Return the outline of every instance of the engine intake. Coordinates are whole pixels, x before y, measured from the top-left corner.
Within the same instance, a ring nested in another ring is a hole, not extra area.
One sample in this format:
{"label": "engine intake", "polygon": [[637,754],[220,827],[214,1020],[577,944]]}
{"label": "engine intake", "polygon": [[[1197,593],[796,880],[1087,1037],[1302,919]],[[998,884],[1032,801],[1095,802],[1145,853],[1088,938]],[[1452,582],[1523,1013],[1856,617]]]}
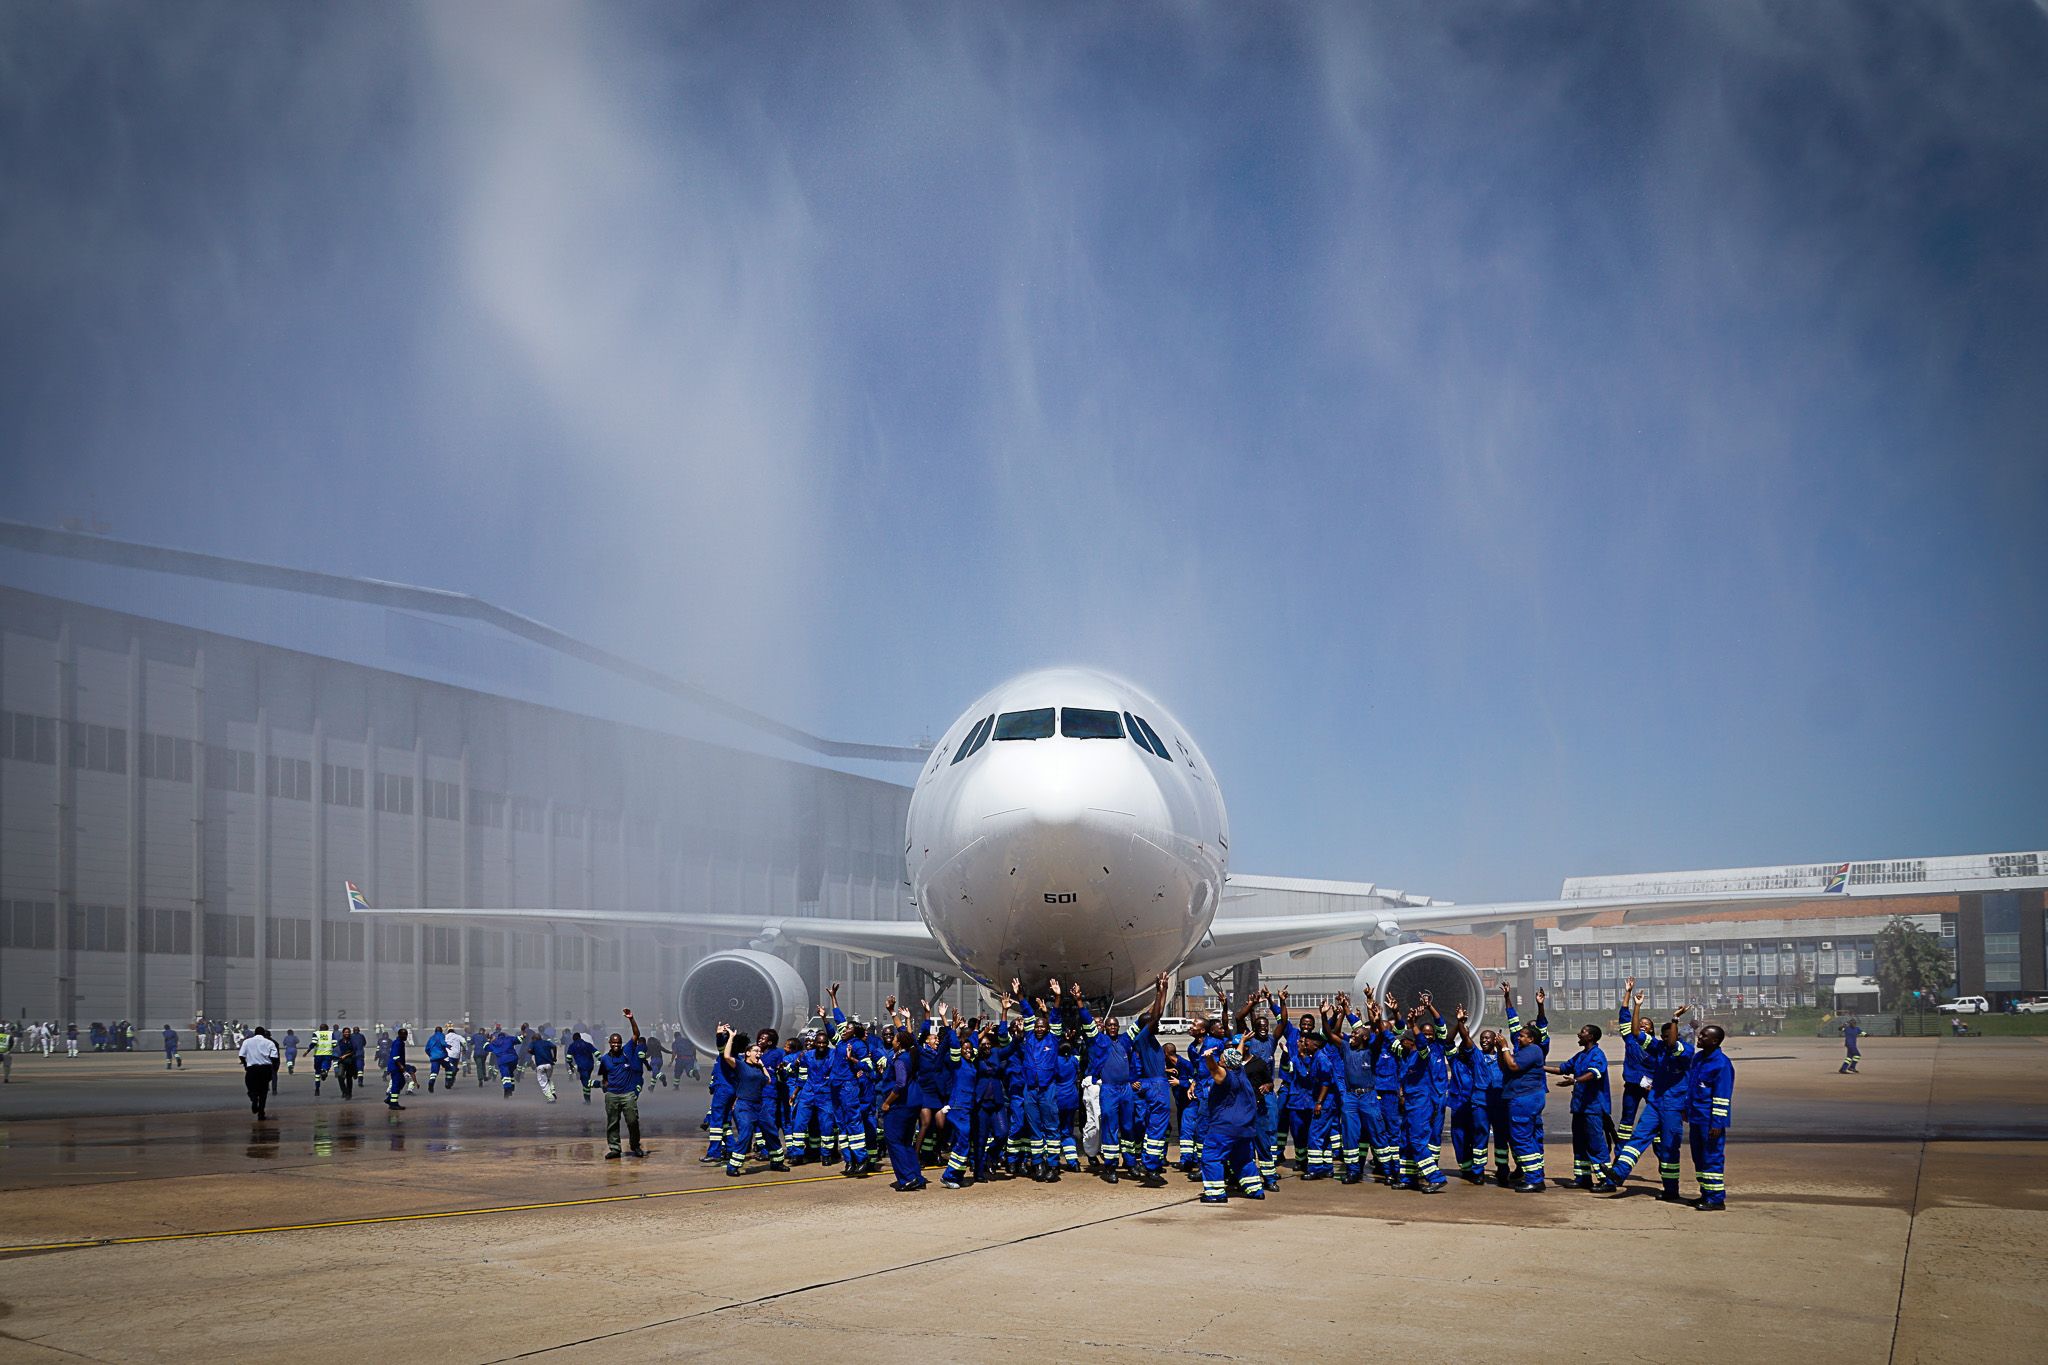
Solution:
{"label": "engine intake", "polygon": [[794,967],[782,958],[753,949],[733,949],[706,955],[687,971],[680,986],[680,1020],[684,1033],[699,1051],[716,1052],[716,1027],[720,1021],[751,1033],[762,1028],[776,1028],[785,1039],[803,1027],[810,993]]}
{"label": "engine intake", "polygon": [[1381,1000],[1391,988],[1403,1009],[1418,1002],[1421,992],[1428,991],[1434,1004],[1447,1021],[1455,1016],[1456,1007],[1462,1004],[1468,1015],[1468,1026],[1476,1035],[1486,1004],[1483,982],[1477,969],[1457,951],[1437,944],[1418,942],[1391,946],[1373,955],[1358,972],[1354,985],[1361,996],[1368,987]]}

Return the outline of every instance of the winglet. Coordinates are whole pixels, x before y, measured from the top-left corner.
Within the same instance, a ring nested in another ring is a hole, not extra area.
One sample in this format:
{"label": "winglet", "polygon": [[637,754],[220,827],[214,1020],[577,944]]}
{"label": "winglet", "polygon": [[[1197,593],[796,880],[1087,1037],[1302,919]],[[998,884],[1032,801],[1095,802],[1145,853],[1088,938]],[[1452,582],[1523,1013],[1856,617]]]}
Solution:
{"label": "winglet", "polygon": [[344,882],[351,911],[367,911],[371,908],[367,904],[358,887],[351,881]]}

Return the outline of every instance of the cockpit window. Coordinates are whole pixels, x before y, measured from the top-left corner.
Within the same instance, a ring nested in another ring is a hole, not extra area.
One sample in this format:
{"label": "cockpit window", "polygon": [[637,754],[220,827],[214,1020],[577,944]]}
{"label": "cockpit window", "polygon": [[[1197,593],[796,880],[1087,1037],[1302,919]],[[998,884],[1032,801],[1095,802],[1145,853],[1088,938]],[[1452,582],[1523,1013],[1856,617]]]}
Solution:
{"label": "cockpit window", "polygon": [[952,764],[957,764],[978,751],[986,741],[994,720],[994,716],[988,716],[977,722],[962,741],[958,751],[952,759]]}
{"label": "cockpit window", "polygon": [[1143,736],[1152,752],[1165,761],[1172,762],[1172,758],[1157,733],[1144,718],[1133,715],[1131,718],[1135,729]]}
{"label": "cockpit window", "polygon": [[1116,711],[1063,707],[1061,711],[1060,729],[1063,737],[1081,739],[1118,739],[1124,737],[1119,715]]}
{"label": "cockpit window", "polygon": [[1033,740],[1051,737],[1054,732],[1054,708],[1046,707],[1000,714],[996,721],[992,737],[997,740]]}

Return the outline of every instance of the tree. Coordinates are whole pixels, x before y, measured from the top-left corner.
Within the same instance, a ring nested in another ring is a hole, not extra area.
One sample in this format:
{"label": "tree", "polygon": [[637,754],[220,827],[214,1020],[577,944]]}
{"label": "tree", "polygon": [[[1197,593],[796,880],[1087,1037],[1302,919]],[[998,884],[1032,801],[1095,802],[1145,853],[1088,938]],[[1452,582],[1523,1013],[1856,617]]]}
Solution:
{"label": "tree", "polygon": [[1941,945],[1938,936],[1918,927],[1903,917],[1895,916],[1876,939],[1876,971],[1881,988],[1902,1019],[1913,992],[1937,992],[1954,980],[1955,968],[1953,953]]}
{"label": "tree", "polygon": [[1812,979],[1802,962],[1796,961],[1786,981],[1790,996],[1789,1005],[1800,1006],[1805,1003],[1804,996],[1807,989],[1812,983]]}

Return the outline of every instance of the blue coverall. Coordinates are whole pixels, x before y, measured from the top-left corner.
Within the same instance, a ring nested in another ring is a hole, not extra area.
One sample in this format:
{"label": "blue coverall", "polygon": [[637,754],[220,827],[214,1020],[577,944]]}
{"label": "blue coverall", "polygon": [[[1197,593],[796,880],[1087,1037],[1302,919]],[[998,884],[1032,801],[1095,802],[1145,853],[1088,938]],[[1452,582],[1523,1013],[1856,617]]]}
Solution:
{"label": "blue coverall", "polygon": [[1250,1199],[1263,1199],[1263,1183],[1253,1143],[1253,1130],[1259,1101],[1241,1068],[1226,1069],[1222,1081],[1212,1081],[1203,1096],[1202,1147],[1201,1170],[1203,1185],[1203,1203],[1224,1203],[1228,1198],[1227,1174],[1236,1172],[1242,1191]]}
{"label": "blue coverall", "polygon": [[1725,1207],[1725,1134],[1732,1121],[1733,1064],[1721,1048],[1696,1050],[1690,1064],[1688,1080],[1688,1123],[1691,1158],[1700,1189],[1700,1206],[1707,1209]]}
{"label": "blue coverall", "polygon": [[1401,1170],[1404,1183],[1415,1189],[1435,1189],[1447,1183],[1439,1170],[1435,1142],[1441,1126],[1433,1070],[1440,1056],[1441,1043],[1428,1031],[1403,1037],[1397,1047],[1401,1068],[1403,1130],[1402,1135]]}
{"label": "blue coverall", "polygon": [[1087,1074],[1098,1081],[1100,1159],[1115,1179],[1127,1133],[1133,1127],[1134,1101],[1132,1085],[1135,1075],[1130,1052],[1130,1040],[1121,1033],[1113,1037],[1102,1031],[1098,1023],[1084,1006],[1080,1016],[1087,1035]]}
{"label": "blue coverall", "polygon": [[1151,1176],[1161,1173],[1164,1167],[1167,1135],[1172,1115],[1172,1099],[1166,1077],[1164,1053],[1156,1032],[1157,1016],[1148,1016],[1131,1036],[1129,1048],[1138,1079],[1134,1095],[1134,1126],[1142,1121],[1144,1140],[1142,1159],[1145,1171]]}
{"label": "blue coverall", "polygon": [[1652,1037],[1644,1045],[1648,1098],[1630,1137],[1623,1144],[1611,1170],[1616,1183],[1624,1182],[1644,1154],[1654,1144],[1658,1157],[1664,1198],[1675,1201],[1679,1198],[1680,1172],[1679,1157],[1683,1126],[1689,1098],[1688,1082],[1692,1050],[1682,1037],[1667,1047],[1661,1039]]}
{"label": "blue coverall", "polygon": [[[1544,1153],[1544,1109],[1547,1098],[1544,1076],[1549,1043],[1546,1018],[1540,1007],[1536,1019],[1537,1043],[1517,1044],[1512,1054],[1514,1073],[1504,1075],[1503,1094],[1507,1103],[1511,1145],[1521,1172],[1521,1189],[1537,1193],[1545,1188]],[[1512,1006],[1507,1010],[1507,1026],[1511,1040],[1522,1028]]]}
{"label": "blue coverall", "polygon": [[921,1189],[928,1183],[922,1174],[921,1159],[916,1147],[919,1118],[918,1110],[911,1102],[915,1061],[909,1049],[893,1053],[882,1089],[884,1107],[882,1121],[895,1187],[901,1191]]}
{"label": "blue coverall", "polygon": [[1561,1064],[1561,1071],[1574,1079],[1571,1102],[1574,1185],[1589,1189],[1595,1169],[1606,1165],[1610,1156],[1605,1123],[1611,1107],[1611,1091],[1607,1072],[1608,1060],[1597,1041]]}

